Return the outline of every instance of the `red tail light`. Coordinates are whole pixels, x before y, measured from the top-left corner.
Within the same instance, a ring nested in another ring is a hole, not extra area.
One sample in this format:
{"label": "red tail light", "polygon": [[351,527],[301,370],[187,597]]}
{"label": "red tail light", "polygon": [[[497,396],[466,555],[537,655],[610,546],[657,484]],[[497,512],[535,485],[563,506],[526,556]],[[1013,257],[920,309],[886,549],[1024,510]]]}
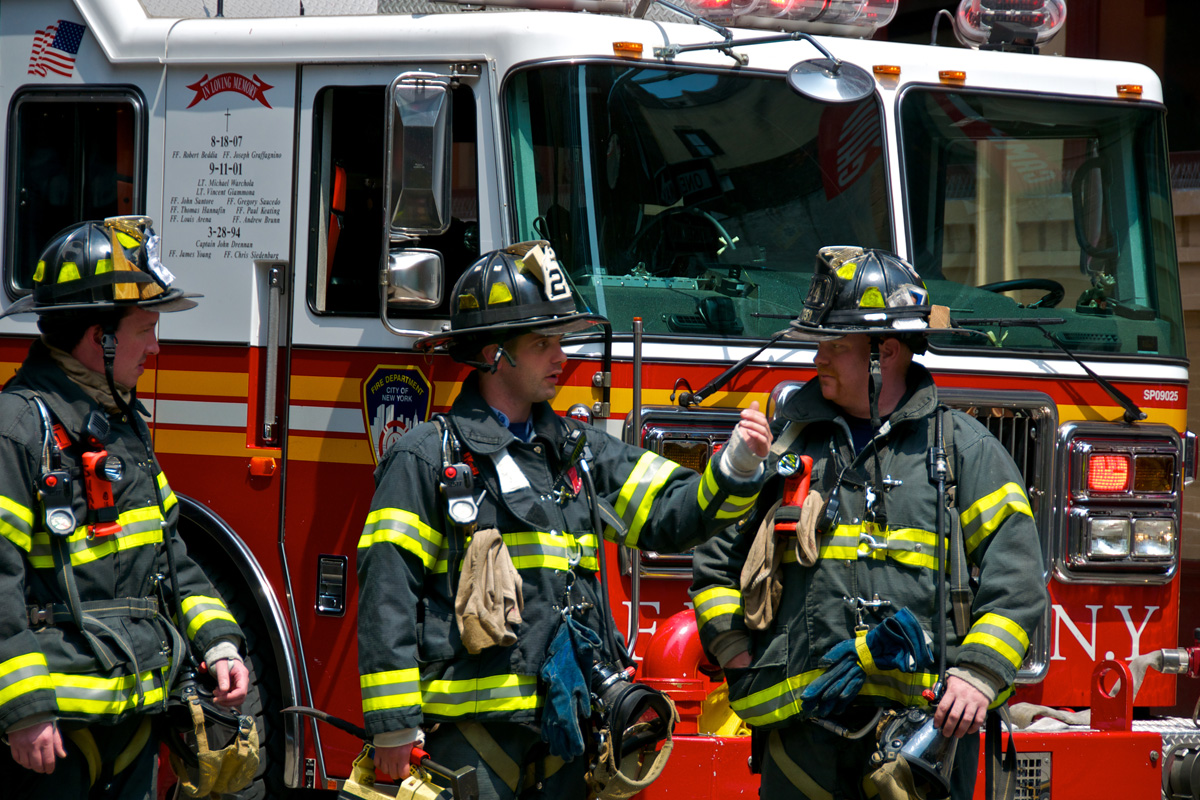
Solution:
{"label": "red tail light", "polygon": [[1088,458],[1087,475],[1087,483],[1089,491],[1100,492],[1123,492],[1129,489],[1130,468],[1131,460],[1128,455],[1120,454],[1093,454]]}

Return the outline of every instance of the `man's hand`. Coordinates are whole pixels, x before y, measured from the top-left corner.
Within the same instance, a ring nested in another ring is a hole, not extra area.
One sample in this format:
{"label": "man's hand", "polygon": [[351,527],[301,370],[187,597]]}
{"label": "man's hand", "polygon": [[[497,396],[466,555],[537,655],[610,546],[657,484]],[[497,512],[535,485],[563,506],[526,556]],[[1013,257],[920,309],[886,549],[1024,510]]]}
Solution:
{"label": "man's hand", "polygon": [[407,744],[394,747],[375,747],[375,760],[376,769],[385,773],[393,780],[404,780],[410,775],[410,762],[411,752],[415,742]]}
{"label": "man's hand", "polygon": [[947,680],[945,693],[937,706],[934,718],[935,724],[945,736],[961,738],[965,735],[977,733],[985,721],[989,701],[985,695],[962,679],[950,675]]}
{"label": "man's hand", "polygon": [[56,758],[66,758],[61,735],[53,721],[47,721],[6,734],[13,758],[19,765],[38,773],[49,774],[55,770]]}
{"label": "man's hand", "polygon": [[753,453],[760,458],[764,458],[768,455],[772,441],[769,422],[761,411],[757,401],[752,401],[748,409],[743,409],[740,414],[741,419],[736,428],[742,431],[743,439]]}
{"label": "man's hand", "polygon": [[228,707],[237,707],[245,700],[249,686],[249,679],[248,670],[243,662],[232,659],[223,659],[210,666],[210,673],[216,677],[217,687],[214,693],[214,700],[220,705]]}

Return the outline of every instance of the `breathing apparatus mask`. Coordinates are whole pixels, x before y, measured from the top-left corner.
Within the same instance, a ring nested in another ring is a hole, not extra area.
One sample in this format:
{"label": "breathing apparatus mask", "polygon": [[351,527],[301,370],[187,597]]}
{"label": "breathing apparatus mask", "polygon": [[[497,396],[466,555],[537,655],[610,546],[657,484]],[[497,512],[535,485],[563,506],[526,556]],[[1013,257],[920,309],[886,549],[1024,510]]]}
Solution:
{"label": "breathing apparatus mask", "polygon": [[599,800],[624,800],[645,789],[661,774],[673,748],[672,732],[679,718],[673,702],[666,694],[642,684],[630,681],[629,674],[610,663],[596,663],[591,670],[590,683],[593,705],[601,717],[601,739],[597,762],[588,779],[592,791]]}
{"label": "breathing apparatus mask", "polygon": [[252,717],[222,708],[215,703],[211,690],[202,683],[194,671],[186,668],[180,675],[168,701],[166,711],[159,721],[159,737],[167,745],[170,764],[186,797],[203,798],[239,791],[251,784],[259,764],[259,736]]}
{"label": "breathing apparatus mask", "polygon": [[950,796],[950,779],[958,742],[957,738],[945,736],[937,726],[930,710],[914,709],[886,712],[877,727],[879,749],[871,756],[871,764],[875,769],[871,776],[883,800],[939,800]]}

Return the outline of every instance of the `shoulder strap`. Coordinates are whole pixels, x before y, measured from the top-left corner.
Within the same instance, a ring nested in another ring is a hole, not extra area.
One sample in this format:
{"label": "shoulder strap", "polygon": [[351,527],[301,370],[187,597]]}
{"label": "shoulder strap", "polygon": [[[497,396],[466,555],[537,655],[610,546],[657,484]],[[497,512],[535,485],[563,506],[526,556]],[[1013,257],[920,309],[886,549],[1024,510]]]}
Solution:
{"label": "shoulder strap", "polygon": [[[949,594],[955,632],[961,638],[969,632],[973,596],[969,583],[969,567],[965,554],[965,546],[957,502],[956,475],[960,473],[957,450],[954,445],[954,420],[949,408],[943,404],[939,404],[936,411],[941,419],[941,424],[937,426],[942,432],[941,448],[945,451],[947,464],[946,487],[946,499],[950,528],[949,535],[950,581]],[[930,427],[930,435],[932,439],[934,427]]]}

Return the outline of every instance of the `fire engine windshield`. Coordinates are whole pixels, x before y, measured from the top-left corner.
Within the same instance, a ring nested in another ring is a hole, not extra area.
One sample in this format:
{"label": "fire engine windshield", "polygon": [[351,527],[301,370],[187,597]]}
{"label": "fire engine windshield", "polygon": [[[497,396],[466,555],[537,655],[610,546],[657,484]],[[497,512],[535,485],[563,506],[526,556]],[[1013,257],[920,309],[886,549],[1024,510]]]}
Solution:
{"label": "fire engine windshield", "polygon": [[880,105],[874,96],[858,104],[824,105],[801,98],[779,76],[613,63],[539,65],[513,76],[505,90],[508,133],[514,167],[515,229],[518,237],[550,239],[583,304],[609,317],[616,331],[630,331],[633,316],[642,316],[647,333],[768,338],[800,310],[818,248],[832,243],[893,248]]}
{"label": "fire engine windshield", "polygon": [[1184,355],[1182,315],[1173,231],[1167,152],[1161,107],[1076,101],[1060,98],[973,93],[935,88],[913,88],[899,100],[902,168],[913,263],[925,279],[934,303],[949,306],[955,320],[986,335],[954,338],[954,345],[986,349],[1054,350],[1042,331],[1029,327],[1001,327],[984,320],[1044,320],[1045,329],[1076,354]]}

